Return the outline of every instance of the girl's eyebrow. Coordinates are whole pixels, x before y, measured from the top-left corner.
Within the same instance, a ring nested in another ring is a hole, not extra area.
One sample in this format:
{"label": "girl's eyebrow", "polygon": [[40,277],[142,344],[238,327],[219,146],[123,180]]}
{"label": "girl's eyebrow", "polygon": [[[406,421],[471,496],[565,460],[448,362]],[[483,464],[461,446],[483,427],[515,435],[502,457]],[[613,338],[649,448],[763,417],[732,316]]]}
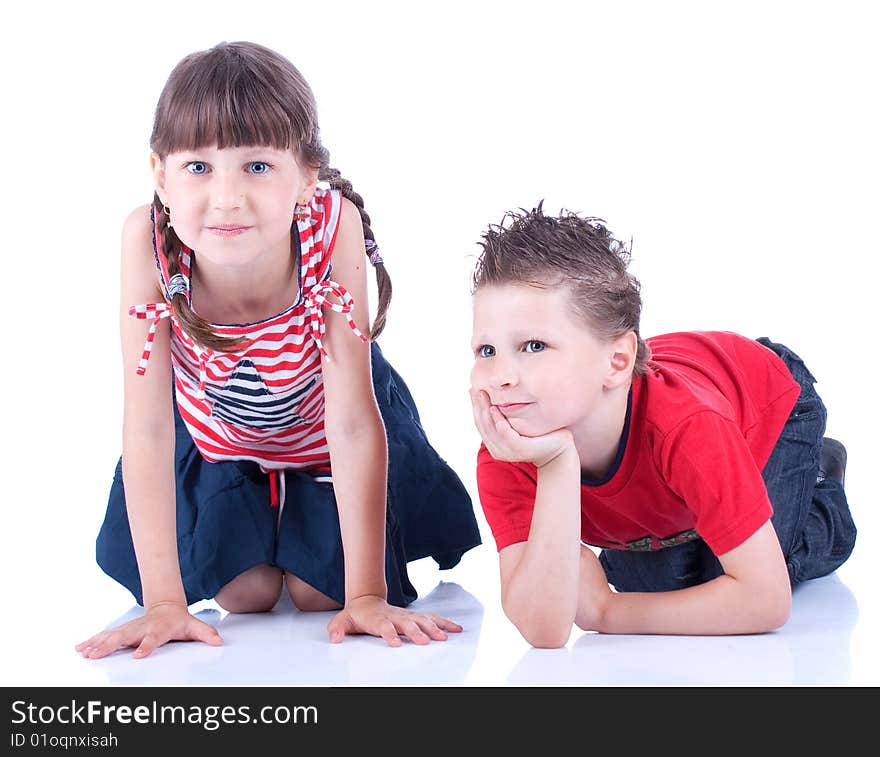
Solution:
{"label": "girl's eyebrow", "polygon": [[245,156],[261,155],[266,153],[279,154],[284,154],[288,151],[268,146],[254,146],[249,148],[245,148],[243,154]]}

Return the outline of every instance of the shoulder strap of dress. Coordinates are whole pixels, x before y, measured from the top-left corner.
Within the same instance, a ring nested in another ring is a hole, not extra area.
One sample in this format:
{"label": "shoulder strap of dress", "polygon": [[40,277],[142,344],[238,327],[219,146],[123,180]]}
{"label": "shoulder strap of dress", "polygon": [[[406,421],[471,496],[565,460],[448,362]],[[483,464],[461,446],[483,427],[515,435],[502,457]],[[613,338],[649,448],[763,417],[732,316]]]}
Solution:
{"label": "shoulder strap of dress", "polygon": [[301,214],[296,220],[300,242],[302,273],[301,279],[304,290],[326,279],[329,274],[331,257],[339,226],[342,196],[340,190],[318,185],[306,213]]}
{"label": "shoulder strap of dress", "polygon": [[369,338],[359,330],[351,314],[354,304],[351,296],[343,286],[330,280],[331,258],[339,226],[342,196],[340,190],[318,187],[306,212],[297,217],[297,225],[300,236],[302,263],[302,291],[304,305],[307,313],[310,333],[324,358],[329,359],[321,338],[325,332],[323,308],[328,307],[333,311],[344,315],[353,333],[365,343]]}

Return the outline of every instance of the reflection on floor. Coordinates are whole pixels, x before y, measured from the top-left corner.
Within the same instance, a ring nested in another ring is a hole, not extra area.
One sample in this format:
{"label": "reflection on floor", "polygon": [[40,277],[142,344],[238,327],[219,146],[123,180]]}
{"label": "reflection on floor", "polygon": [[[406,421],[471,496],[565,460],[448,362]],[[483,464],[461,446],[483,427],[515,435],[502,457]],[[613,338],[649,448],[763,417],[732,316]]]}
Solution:
{"label": "reflection on floor", "polygon": [[[503,615],[497,600],[497,586],[492,585],[494,554],[467,559],[450,574],[473,572],[482,576],[485,606],[464,585],[446,580],[428,565],[414,564],[413,576],[417,589],[432,583],[413,607],[455,619],[466,628],[445,642],[419,647],[408,643],[399,649],[387,648],[379,638],[352,637],[337,645],[328,644],[325,627],[332,613],[308,614],[299,612],[286,598],[269,614],[229,615],[208,602],[193,607],[199,617],[217,627],[226,643],[218,649],[195,643],[170,643],[143,661],[133,661],[128,650],[99,661],[80,661],[93,674],[99,671],[109,685],[308,685],[329,686],[406,685],[423,686],[476,685],[641,686],[841,685],[878,682],[876,656],[854,676],[853,631],[860,624],[858,604],[852,591],[836,574],[796,588],[792,618],[780,631],[771,634],[727,637],[610,636],[575,631],[565,648],[554,650],[530,649]],[[137,607],[106,624],[112,627],[139,614]]]}
{"label": "reflection on floor", "polygon": [[[442,583],[418,603],[423,609],[452,617],[468,628],[452,643],[435,643],[424,647],[408,644],[396,649],[387,647],[382,640],[370,637],[352,637],[339,644],[329,644],[325,628],[333,613],[300,613],[285,596],[271,613],[253,614],[227,614],[210,607],[197,612],[197,617],[215,626],[224,638],[224,646],[216,648],[188,643],[174,643],[157,650],[145,666],[131,659],[129,653],[120,653],[100,662],[112,684],[152,684],[309,685],[454,685],[461,684],[473,662],[480,633],[482,607],[472,596],[455,584]],[[141,613],[138,607],[112,623],[116,625]]]}

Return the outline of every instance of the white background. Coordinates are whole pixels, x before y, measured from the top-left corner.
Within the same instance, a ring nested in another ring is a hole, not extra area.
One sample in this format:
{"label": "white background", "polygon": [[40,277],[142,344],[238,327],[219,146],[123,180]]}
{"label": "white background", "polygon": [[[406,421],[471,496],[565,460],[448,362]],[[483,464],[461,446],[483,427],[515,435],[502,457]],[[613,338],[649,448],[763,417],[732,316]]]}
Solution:
{"label": "white background", "polygon": [[[2,370],[4,462],[2,575],[5,612],[4,643],[15,682],[58,683],[58,654],[130,608],[132,598],[98,570],[92,553],[120,443],[122,394],[117,329],[119,237],[125,214],[152,197],[147,146],[156,99],[174,63],[191,51],[238,39],[260,42],[289,57],[313,86],[330,161],[362,192],[395,289],[382,349],[410,384],[430,439],[476,496],[473,472],[478,438],[471,424],[468,395],[470,316],[469,278],[481,232],[507,210],[538,204],[603,217],[617,235],[633,242],[633,269],[644,287],[643,335],[683,329],[727,329],[786,342],[805,359],[829,408],[829,432],[849,448],[848,492],[860,529],[860,546],[840,574],[860,602],[859,625],[876,625],[876,498],[873,480],[880,448],[876,438],[878,191],[880,118],[877,111],[878,27],[870,3],[840,2],[468,2],[464,3],[226,2],[208,3],[29,3],[4,21],[2,191],[5,347]],[[464,588],[488,608],[497,606],[497,577],[490,535],[481,518],[485,543]],[[864,683],[880,681],[874,644],[854,633]],[[492,669],[494,651],[486,622],[474,671]]]}

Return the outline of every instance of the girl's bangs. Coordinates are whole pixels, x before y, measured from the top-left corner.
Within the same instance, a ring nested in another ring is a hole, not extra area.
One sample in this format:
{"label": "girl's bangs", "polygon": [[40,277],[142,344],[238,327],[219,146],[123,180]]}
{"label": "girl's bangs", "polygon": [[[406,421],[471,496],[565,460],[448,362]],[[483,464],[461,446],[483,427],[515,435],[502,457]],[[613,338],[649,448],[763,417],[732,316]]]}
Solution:
{"label": "girl's bangs", "polygon": [[164,109],[160,106],[159,112],[165,111],[157,120],[151,147],[162,156],[172,152],[187,151],[216,146],[220,149],[245,146],[267,146],[283,150],[297,148],[303,141],[304,135],[295,131],[295,120],[274,94],[243,78],[231,83],[214,76],[203,82],[192,81],[189,87],[175,93]]}

